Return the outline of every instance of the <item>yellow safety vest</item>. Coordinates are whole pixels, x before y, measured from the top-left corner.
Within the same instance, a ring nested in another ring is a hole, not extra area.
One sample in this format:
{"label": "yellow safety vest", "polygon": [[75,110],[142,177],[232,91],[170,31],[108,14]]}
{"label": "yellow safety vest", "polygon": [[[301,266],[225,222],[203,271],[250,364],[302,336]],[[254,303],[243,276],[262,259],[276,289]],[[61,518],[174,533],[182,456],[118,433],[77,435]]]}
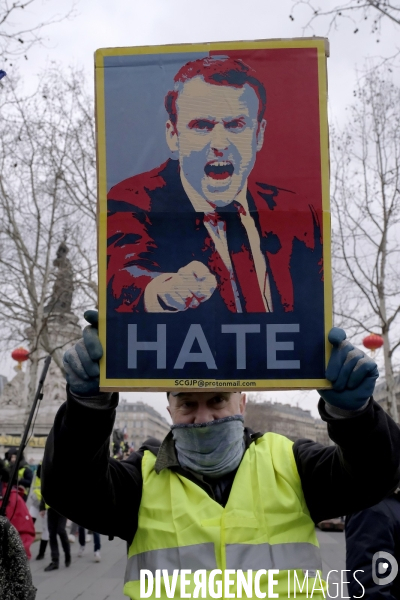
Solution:
{"label": "yellow safety vest", "polygon": [[40,503],[42,499],[41,486],[41,480],[36,473],[34,480],[33,487],[32,489],[33,493],[36,497],[39,502]]}
{"label": "yellow safety vest", "polygon": [[19,469],[17,474],[18,480],[18,485],[20,485],[24,488],[26,496],[29,492],[29,490],[30,488],[19,483],[19,480],[24,478],[25,469],[28,467],[24,466]]}
{"label": "yellow safety vest", "polygon": [[[282,598],[323,598],[326,585],[321,579],[322,564],[314,526],[304,498],[290,440],[277,434],[268,433],[251,444],[245,453],[234,480],[227,504],[223,507],[215,501],[197,484],[169,469],[163,469],[158,475],[154,469],[156,458],[151,452],[145,450],[142,462],[143,489],[138,518],[138,529],[129,550],[124,589],[124,594],[133,600],[140,599],[140,571],[145,568],[154,574],[160,569],[160,598],[168,598],[161,570],[168,570],[167,586],[171,585],[174,570],[190,569],[192,573],[183,577],[189,583],[184,590],[192,596],[198,581],[192,572],[204,569],[208,578],[212,570],[221,569],[222,575],[214,574],[215,580],[221,581],[223,599],[225,595],[224,585],[226,574],[233,583],[228,590],[236,598],[238,570],[253,579],[252,596],[242,590],[242,597],[256,598],[255,586],[268,597],[268,569],[277,569],[280,573],[270,575],[278,583],[271,589]],[[180,598],[180,576],[178,576],[174,597]],[[155,586],[151,598],[155,598],[158,591]],[[207,584],[206,598],[212,597]],[[232,575],[224,572],[229,569],[236,572]]]}

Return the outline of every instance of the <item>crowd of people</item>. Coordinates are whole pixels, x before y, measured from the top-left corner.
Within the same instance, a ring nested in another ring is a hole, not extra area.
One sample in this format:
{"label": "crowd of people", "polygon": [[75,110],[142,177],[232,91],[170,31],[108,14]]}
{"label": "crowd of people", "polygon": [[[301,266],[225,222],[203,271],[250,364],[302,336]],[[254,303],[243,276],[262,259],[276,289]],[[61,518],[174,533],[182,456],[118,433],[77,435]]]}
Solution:
{"label": "crowd of people", "polygon": [[[40,534],[39,551],[35,559],[44,560],[48,544],[50,545],[51,562],[43,569],[47,572],[58,569],[60,564],[59,539],[65,556],[65,567],[69,567],[71,563],[71,544],[75,543],[79,545],[77,556],[81,557],[86,551],[86,544],[94,540],[94,562],[101,562],[101,538],[99,533],[88,530],[76,523],[70,521],[47,504],[43,498],[41,476],[42,464],[29,464],[22,453],[16,473],[16,479],[12,486],[10,498],[6,510],[6,516],[18,533],[28,559],[32,559],[31,546],[36,538],[36,528]],[[18,453],[18,448],[12,447],[5,452],[4,459],[0,459],[0,507],[10,480],[10,475]],[[120,461],[126,459],[133,452],[133,445],[128,442],[126,434],[115,428],[111,450],[114,458]]]}
{"label": "crowd of people", "polygon": [[[39,552],[34,559],[41,560],[45,558],[47,547],[50,543],[51,562],[43,569],[47,572],[59,569],[60,557],[58,539],[59,537],[65,557],[65,567],[69,567],[71,563],[71,543],[79,542],[77,557],[81,557],[85,551],[86,543],[94,539],[94,562],[101,562],[101,542],[100,535],[96,532],[86,532],[85,528],[71,521],[69,535],[67,531],[67,519],[47,504],[43,498],[41,476],[42,465],[28,464],[23,454],[16,471],[16,479],[12,485],[10,497],[6,507],[6,517],[18,534],[23,546],[27,560],[32,559],[31,546],[36,538],[36,528],[40,534]],[[17,457],[18,448],[11,448],[6,451],[4,459],[0,459],[0,507],[10,482],[12,469]],[[0,554],[0,572],[1,570],[1,552]]]}

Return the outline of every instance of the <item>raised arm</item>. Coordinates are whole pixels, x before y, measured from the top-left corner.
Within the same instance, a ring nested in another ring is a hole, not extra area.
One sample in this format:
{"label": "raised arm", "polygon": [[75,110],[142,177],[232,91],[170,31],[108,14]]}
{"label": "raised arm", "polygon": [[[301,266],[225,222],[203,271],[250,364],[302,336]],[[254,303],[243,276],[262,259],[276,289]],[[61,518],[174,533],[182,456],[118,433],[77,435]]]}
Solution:
{"label": "raised arm", "polygon": [[297,440],[294,445],[294,453],[308,507],[315,522],[359,511],[378,502],[395,488],[400,478],[400,429],[390,416],[371,398],[378,375],[376,363],[347,340],[344,331],[334,328],[328,336],[333,348],[326,375],[333,385],[331,390],[320,390],[321,399],[319,405],[320,416],[328,425],[328,433],[335,445],[327,447],[309,440]]}
{"label": "raised arm", "polygon": [[99,393],[99,370],[98,361],[103,353],[97,332],[97,311],[86,311],[85,318],[92,324],[85,328],[82,339],[63,356],[68,384],[67,389],[67,402],[62,405],[57,414],[54,425],[47,440],[42,469],[42,493],[47,503],[60,513],[81,525],[100,533],[120,537],[131,542],[137,526],[137,515],[141,498],[142,481],[141,472],[141,453],[133,453],[127,461],[118,461],[110,458],[110,443],[118,400],[118,394]]}

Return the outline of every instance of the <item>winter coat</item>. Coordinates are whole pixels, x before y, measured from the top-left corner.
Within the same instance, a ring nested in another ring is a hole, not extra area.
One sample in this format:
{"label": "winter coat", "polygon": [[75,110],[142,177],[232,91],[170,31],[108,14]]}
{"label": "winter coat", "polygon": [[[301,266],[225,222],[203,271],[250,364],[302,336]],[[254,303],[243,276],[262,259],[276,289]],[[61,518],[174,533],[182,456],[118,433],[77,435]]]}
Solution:
{"label": "winter coat", "polygon": [[[6,508],[6,515],[19,534],[26,552],[28,558],[31,559],[30,546],[35,540],[35,529],[33,521],[25,502],[22,497],[23,492],[14,487],[13,486],[8,504]],[[3,484],[3,498],[7,488],[6,484]]]}
{"label": "winter coat", "polygon": [[0,517],[0,600],[35,600],[36,594],[36,589],[32,583],[32,578],[26,554],[19,535],[15,528],[6,517]]}
{"label": "winter coat", "polygon": [[[224,506],[236,473],[225,481],[210,482],[181,467],[177,460],[171,431],[162,443],[154,439],[148,439],[140,450],[131,454],[128,459],[120,461],[110,458],[110,438],[114,426],[118,395],[101,394],[97,397],[80,399],[69,392],[67,402],[61,406],[56,416],[54,425],[48,437],[42,467],[42,492],[46,502],[61,514],[87,528],[105,535],[117,536],[131,543],[136,532],[143,485],[141,463],[145,448],[157,456],[157,468],[169,468],[181,473],[203,488],[211,497]],[[328,433],[338,446],[324,446],[314,441],[302,439],[293,444],[293,453],[305,499],[312,519],[316,522],[357,511],[377,503],[394,489],[400,479],[400,429],[377,403],[371,400],[365,409],[348,418],[332,418],[326,410],[322,399],[318,405],[322,419],[328,423]],[[260,435],[245,429],[245,443],[247,448]],[[74,486],[65,474],[71,471],[73,464]]]}
{"label": "winter coat", "polygon": [[[391,582],[381,585],[373,581],[372,563],[374,554],[378,552],[387,552],[396,559],[400,567],[400,494],[394,494],[370,508],[353,514],[347,517],[345,529],[346,539],[346,568],[353,572],[359,569],[357,578],[365,588],[364,600],[400,600],[400,574]],[[353,578],[349,578],[351,582],[348,586],[350,595],[360,595],[360,588]],[[378,560],[375,569],[377,580],[387,577],[390,573],[389,569],[379,574],[379,562],[391,562],[384,559]]]}

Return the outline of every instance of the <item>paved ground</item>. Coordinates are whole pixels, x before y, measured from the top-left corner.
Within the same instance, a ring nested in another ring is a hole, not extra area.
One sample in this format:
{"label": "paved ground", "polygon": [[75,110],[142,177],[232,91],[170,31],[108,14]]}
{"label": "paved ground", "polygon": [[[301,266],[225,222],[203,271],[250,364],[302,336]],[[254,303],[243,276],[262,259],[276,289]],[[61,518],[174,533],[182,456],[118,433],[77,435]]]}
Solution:
{"label": "paved ground", "polygon": [[[345,562],[346,555],[345,538],[344,532],[324,532],[317,529],[317,535],[321,550],[323,565],[323,574],[325,579],[329,571],[338,571],[338,573],[332,573],[329,577],[331,597],[335,597],[339,590],[338,598],[347,598],[347,586],[343,585],[343,596],[340,588],[342,587],[334,584],[340,584],[341,571],[346,569]],[[346,574],[343,574],[343,580],[346,581]]]}
{"label": "paved ground", "polygon": [[93,541],[87,544],[84,555],[80,559],[77,555],[79,547],[78,543],[71,544],[72,565],[65,569],[63,556],[58,570],[47,573],[43,571],[50,561],[50,552],[48,546],[45,558],[39,561],[35,560],[39,547],[39,541],[32,545],[32,554],[31,567],[34,584],[38,590],[36,600],[122,600],[126,598],[123,594],[123,584],[126,562],[126,542],[116,538],[110,542],[106,536],[101,536],[101,555],[102,559],[100,563],[94,563]]}
{"label": "paved ground", "polygon": [[[64,567],[63,561],[61,561],[59,570],[47,573],[42,569],[50,563],[50,553],[48,547],[45,559],[40,561],[34,560],[38,552],[39,543],[37,541],[32,547],[32,557],[31,566],[34,583],[38,590],[37,600],[123,600],[123,581],[126,562],[126,543],[118,539],[111,541],[102,535],[101,563],[94,563],[93,542],[87,543],[84,557],[78,558],[77,554],[79,546],[77,542],[71,545],[72,555],[72,565],[68,568]],[[345,544],[344,533],[336,532],[321,532],[317,529],[317,534],[321,547],[323,562],[323,572],[325,577],[330,569],[340,571],[345,568]],[[331,582],[338,581],[338,577],[333,577]]]}

